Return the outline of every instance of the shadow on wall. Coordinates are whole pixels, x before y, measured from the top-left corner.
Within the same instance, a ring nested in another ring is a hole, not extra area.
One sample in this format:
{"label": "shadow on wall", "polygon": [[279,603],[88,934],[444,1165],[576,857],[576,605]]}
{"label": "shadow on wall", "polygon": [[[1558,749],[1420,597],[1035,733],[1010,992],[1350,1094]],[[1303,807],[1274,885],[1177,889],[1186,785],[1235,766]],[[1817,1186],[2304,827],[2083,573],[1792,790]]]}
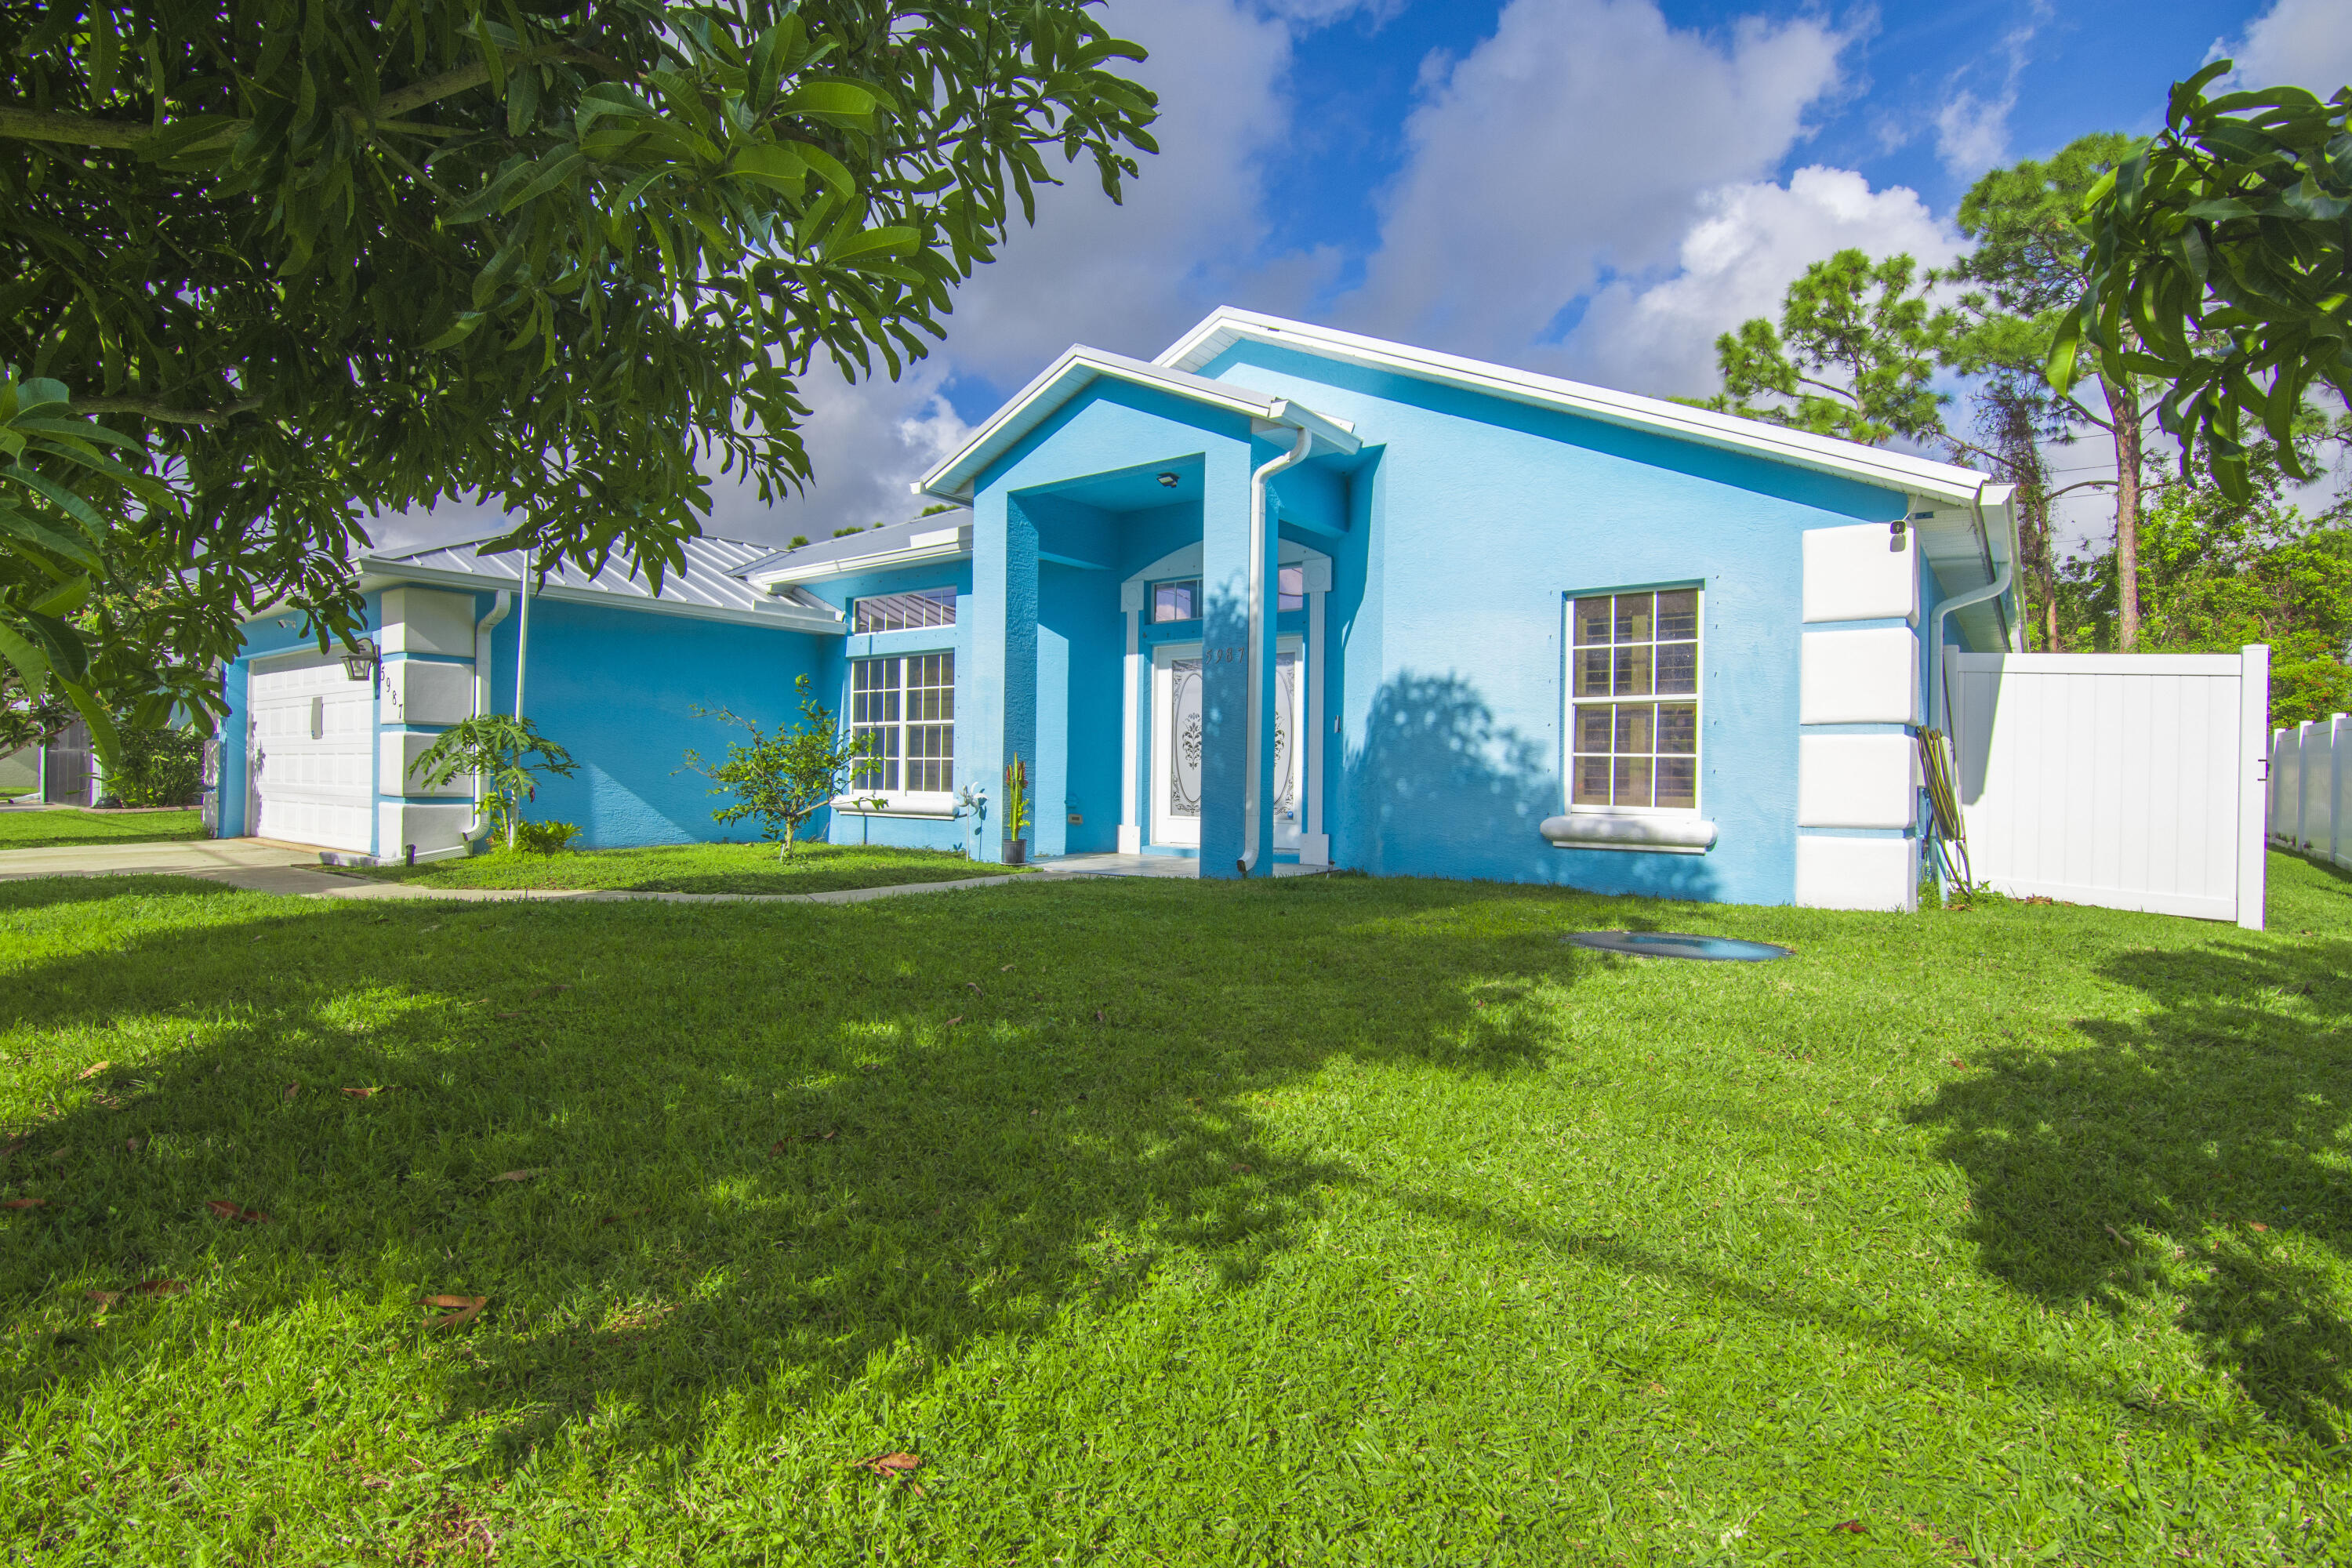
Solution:
{"label": "shadow on wall", "polygon": [[1469,878],[1569,886],[1600,892],[1700,900],[1718,898],[1714,872],[1704,857],[1553,848],[1538,833],[1543,819],[1560,814],[1563,789],[1550,747],[1499,722],[1475,686],[1457,675],[1421,675],[1407,670],[1388,680],[1374,696],[1360,746],[1350,751],[1344,769],[1343,800],[1355,834],[1345,858],[1375,875]]}
{"label": "shadow on wall", "polygon": [[2136,1021],[2082,1020],[2074,1026],[2088,1042],[2053,1050],[2020,1042],[1911,1114],[1942,1133],[1940,1151],[1970,1178],[1970,1233],[1987,1269],[2055,1307],[2089,1306],[2124,1318],[2172,1317],[2266,1414],[2332,1445],[2345,1438],[2338,1413],[2352,1405],[2352,1329],[2340,1308],[2352,1269],[2352,1205],[2347,1205],[2345,1107],[2352,1094],[2352,942],[2318,940],[2289,951],[2219,941],[2193,950],[2126,952],[2102,967],[2106,978],[2141,992],[2149,1005]]}

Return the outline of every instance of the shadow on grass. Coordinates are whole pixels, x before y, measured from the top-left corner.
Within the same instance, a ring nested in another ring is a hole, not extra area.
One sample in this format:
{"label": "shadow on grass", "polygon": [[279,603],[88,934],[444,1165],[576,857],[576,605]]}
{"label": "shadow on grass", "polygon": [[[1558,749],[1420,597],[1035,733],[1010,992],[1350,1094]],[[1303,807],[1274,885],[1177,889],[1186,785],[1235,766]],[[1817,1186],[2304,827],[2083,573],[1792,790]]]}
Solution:
{"label": "shadow on grass", "polygon": [[1914,1121],[1943,1130],[1942,1152],[1966,1170],[1973,1185],[1971,1230],[1985,1268],[2047,1302],[2093,1302],[2121,1312],[2156,1290],[2182,1302],[2181,1325],[2269,1415],[2329,1443],[2340,1442],[2352,1400],[2352,1329],[2340,1311],[2343,1269],[2352,1267],[2352,1032],[2344,1027],[2352,1005],[2352,942],[2324,939],[2291,948],[2217,942],[2189,950],[2126,952],[2101,966],[2105,977],[2138,991],[2150,1005],[2136,1021],[2082,1019],[2074,1026],[2087,1043],[2055,1052],[2009,1048],[1914,1112]]}
{"label": "shadow on grass", "polygon": [[[184,1278],[194,1307],[256,1327],[318,1295],[381,1300],[384,1289],[489,1296],[489,1307],[437,1373],[449,1411],[489,1413],[500,1434],[484,1463],[503,1469],[595,1421],[599,1443],[688,1445],[736,1400],[798,1407],[856,1380],[881,1393],[922,1380],[961,1343],[1118,1302],[1156,1277],[1230,1288],[1287,1246],[1340,1170],[1261,1145],[1248,1097],[1316,1071],[1332,1056],[1427,1061],[1456,1073],[1517,1073],[1549,1054],[1555,1009],[1480,1008],[1480,1000],[1571,976],[1588,963],[1544,931],[1477,921],[1483,890],[1297,881],[1207,889],[1135,883],[968,894],[818,911],[799,906],[301,905],[267,900],[0,976],[0,1016],[46,1036],[87,1026],[164,1042],[133,1065],[82,1083],[56,1068],[59,1104],[0,1186],[50,1198],[0,1249],[0,1301],[17,1317],[58,1289]],[[146,1303],[0,1391],[4,1402],[112,1366],[158,1367],[210,1352]],[[0,912],[105,898],[102,886],[0,888]],[[205,1213],[213,1198],[267,1211],[270,1226],[230,1226]],[[184,887],[190,921],[218,890]]]}

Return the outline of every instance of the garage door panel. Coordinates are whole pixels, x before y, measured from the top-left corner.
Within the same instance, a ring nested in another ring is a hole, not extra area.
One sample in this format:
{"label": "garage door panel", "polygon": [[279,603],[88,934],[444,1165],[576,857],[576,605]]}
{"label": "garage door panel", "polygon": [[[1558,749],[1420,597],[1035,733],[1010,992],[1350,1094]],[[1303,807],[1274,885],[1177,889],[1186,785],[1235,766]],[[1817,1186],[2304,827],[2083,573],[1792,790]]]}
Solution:
{"label": "garage door panel", "polygon": [[262,837],[356,852],[372,848],[373,805],[374,682],[349,680],[338,657],[318,657],[254,670],[249,688],[255,832]]}

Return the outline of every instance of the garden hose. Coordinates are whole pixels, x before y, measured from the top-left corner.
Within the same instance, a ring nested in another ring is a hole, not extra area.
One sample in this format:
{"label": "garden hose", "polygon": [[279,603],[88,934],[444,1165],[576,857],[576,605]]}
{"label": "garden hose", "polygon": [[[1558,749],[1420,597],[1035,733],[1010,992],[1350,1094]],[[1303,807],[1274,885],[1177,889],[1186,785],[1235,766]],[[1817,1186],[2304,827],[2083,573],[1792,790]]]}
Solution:
{"label": "garden hose", "polygon": [[[1957,878],[1964,887],[1974,883],[1965,839],[1965,827],[1957,788],[1957,769],[1949,740],[1940,730],[1922,727],[1916,733],[1926,785],[1935,817],[1939,846],[1958,850],[1960,863]],[[1947,855],[1946,871],[1953,871]]]}

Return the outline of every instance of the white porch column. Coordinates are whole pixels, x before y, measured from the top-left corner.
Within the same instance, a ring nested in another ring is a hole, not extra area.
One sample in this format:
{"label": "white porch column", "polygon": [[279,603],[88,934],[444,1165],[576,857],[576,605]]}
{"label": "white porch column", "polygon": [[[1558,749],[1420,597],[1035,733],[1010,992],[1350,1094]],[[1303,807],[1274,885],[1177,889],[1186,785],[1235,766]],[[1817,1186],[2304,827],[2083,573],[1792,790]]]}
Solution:
{"label": "white porch column", "polygon": [[1323,762],[1328,738],[1324,732],[1325,651],[1326,602],[1331,581],[1331,561],[1319,556],[1302,563],[1308,616],[1307,642],[1307,688],[1306,697],[1305,810],[1302,820],[1300,856],[1302,865],[1329,865],[1329,840],[1324,826]]}
{"label": "white porch column", "polygon": [[1139,789],[1139,685],[1143,675],[1139,643],[1139,623],[1147,584],[1139,579],[1121,584],[1121,605],[1127,623],[1122,689],[1122,776],[1118,848],[1123,854],[1139,854],[1141,832],[1138,817]]}

